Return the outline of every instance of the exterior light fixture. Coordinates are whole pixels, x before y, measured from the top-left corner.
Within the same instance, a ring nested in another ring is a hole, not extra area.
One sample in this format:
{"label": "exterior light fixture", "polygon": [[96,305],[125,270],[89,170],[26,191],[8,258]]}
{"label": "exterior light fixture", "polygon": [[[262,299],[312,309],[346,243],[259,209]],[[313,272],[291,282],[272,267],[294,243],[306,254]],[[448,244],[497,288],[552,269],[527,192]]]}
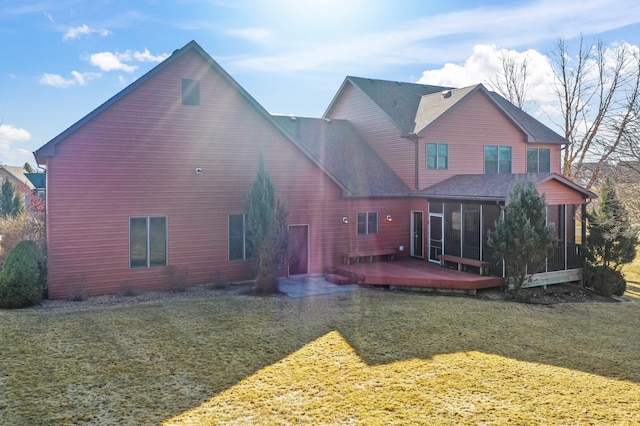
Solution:
{"label": "exterior light fixture", "polygon": [[347,216],[343,216],[342,219],[342,223],[347,224],[348,222],[348,218]]}
{"label": "exterior light fixture", "polygon": [[386,221],[388,222],[392,222],[392,220],[393,220],[391,215],[387,215],[386,217]]}

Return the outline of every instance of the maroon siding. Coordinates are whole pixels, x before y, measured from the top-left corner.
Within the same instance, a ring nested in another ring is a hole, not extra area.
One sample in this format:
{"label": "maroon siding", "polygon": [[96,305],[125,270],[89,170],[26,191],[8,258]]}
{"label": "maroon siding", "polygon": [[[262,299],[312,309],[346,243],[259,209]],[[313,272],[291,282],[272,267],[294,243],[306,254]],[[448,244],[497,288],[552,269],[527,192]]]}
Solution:
{"label": "maroon siding", "polygon": [[386,114],[364,94],[348,83],[344,88],[339,99],[335,102],[327,118],[345,119],[350,121],[354,127],[375,150],[378,154],[403,181],[410,188],[415,188],[415,144],[408,139],[400,137],[401,132]]}
{"label": "maroon siding", "polygon": [[[458,174],[484,174],[484,145],[490,145],[512,146],[512,173],[526,173],[526,146],[523,135],[495,106],[482,92],[475,92],[431,125],[427,130],[425,138],[420,140],[419,158],[420,184],[421,189],[425,188]],[[426,143],[449,143],[449,153],[448,170],[431,170],[426,168]]]}
{"label": "maroon siding", "polygon": [[[55,145],[55,155],[47,158],[47,226],[50,298],[63,298],[80,292],[89,295],[119,292],[125,283],[141,290],[165,287],[165,267],[129,269],[129,218],[136,216],[166,216],[168,220],[168,264],[189,269],[187,285],[208,283],[220,276],[227,280],[250,279],[248,261],[228,261],[228,214],[243,212],[246,193],[255,177],[261,154],[279,195],[289,207],[288,224],[309,225],[309,273],[321,274],[326,266],[341,262],[341,252],[405,247],[402,256],[410,253],[412,210],[424,211],[425,255],[427,251],[427,200],[410,198],[344,198],[342,189],[274,126],[268,117],[196,50],[187,50],[129,91]],[[509,145],[513,147],[513,173],[526,171],[526,145],[522,134],[479,91],[432,124],[419,145],[420,188],[426,187],[458,173],[483,173],[483,145]],[[348,84],[331,109],[331,118],[346,118],[411,189],[415,186],[415,145],[400,136],[400,130],[363,94]],[[449,143],[449,169],[442,171],[426,170],[426,144],[430,142]],[[577,192],[550,181],[540,186],[550,204],[584,202]],[[378,233],[370,235],[357,235],[357,212],[378,211]],[[199,106],[182,105],[182,78],[200,80]],[[560,148],[552,145],[552,171],[560,171]]]}
{"label": "maroon siding", "polygon": [[538,185],[538,191],[545,194],[545,199],[549,205],[570,204],[585,204],[586,201],[580,193],[556,181],[550,180]]}
{"label": "maroon siding", "polygon": [[[141,289],[162,288],[164,267],[129,269],[129,217],[134,216],[168,216],[168,264],[188,268],[188,285],[211,282],[218,273],[229,280],[249,279],[247,261],[228,261],[228,213],[243,213],[245,195],[256,174],[261,152],[279,195],[285,200],[290,211],[289,223],[310,225],[310,273],[318,273],[335,258],[337,250],[360,244],[374,244],[383,237],[389,245],[400,242],[390,231],[392,226],[402,227],[402,221],[381,225],[380,236],[366,240],[355,236],[355,213],[364,209],[376,210],[376,202],[348,201],[341,197],[341,189],[304,155],[197,53],[188,51],[58,144],[55,156],[48,159],[48,212],[49,290],[51,298],[64,298],[78,291],[89,295],[118,292],[124,283],[131,283]],[[181,78],[200,79],[201,106],[186,106],[181,104]],[[400,219],[403,203],[382,201],[381,214],[393,214]],[[352,217],[353,233],[345,231],[341,219],[345,215]],[[202,168],[203,174],[195,174],[196,167]]]}

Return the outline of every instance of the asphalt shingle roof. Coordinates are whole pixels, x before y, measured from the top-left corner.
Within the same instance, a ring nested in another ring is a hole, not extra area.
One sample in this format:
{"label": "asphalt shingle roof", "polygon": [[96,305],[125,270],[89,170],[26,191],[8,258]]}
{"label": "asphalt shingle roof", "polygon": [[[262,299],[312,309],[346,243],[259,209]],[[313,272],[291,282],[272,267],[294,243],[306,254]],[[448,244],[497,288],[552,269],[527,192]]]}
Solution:
{"label": "asphalt shingle roof", "polygon": [[496,92],[489,92],[493,99],[529,134],[535,139],[529,142],[566,144],[568,141],[563,137],[521,109],[517,107]]}
{"label": "asphalt shingle roof", "polygon": [[348,121],[344,120],[281,116],[272,116],[279,126],[325,169],[339,180],[352,196],[407,196],[411,191],[407,186],[364,140]]}
{"label": "asphalt shingle roof", "polygon": [[418,133],[424,129],[444,114],[470,93],[480,87],[477,85],[459,89],[450,89],[436,93],[422,96],[416,113],[414,133]]}
{"label": "asphalt shingle roof", "polygon": [[414,131],[416,115],[422,96],[441,92],[450,88],[447,87],[420,84],[354,77],[350,76],[346,79],[360,89],[388,115],[402,132],[406,134]]}
{"label": "asphalt shingle roof", "polygon": [[517,181],[524,181],[532,178],[537,185],[549,180],[555,180],[581,193],[587,198],[594,198],[594,194],[581,188],[573,183],[563,176],[553,173],[539,173],[537,174],[479,174],[457,175],[451,177],[426,189],[420,191],[416,194],[433,198],[452,199],[483,200],[492,200],[501,201],[505,200]]}

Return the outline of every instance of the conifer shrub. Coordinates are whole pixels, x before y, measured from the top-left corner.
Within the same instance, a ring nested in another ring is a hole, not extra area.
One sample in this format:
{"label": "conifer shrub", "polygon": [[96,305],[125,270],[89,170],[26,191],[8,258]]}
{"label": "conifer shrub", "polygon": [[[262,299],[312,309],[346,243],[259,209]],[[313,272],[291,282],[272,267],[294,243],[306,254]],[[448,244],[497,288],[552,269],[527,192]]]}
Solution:
{"label": "conifer shrub", "polygon": [[621,296],[626,292],[626,280],[621,271],[612,268],[608,266],[589,266],[587,269],[586,281],[587,285],[591,287],[596,291],[605,296],[610,296],[614,295]]}
{"label": "conifer shrub", "polygon": [[20,242],[12,249],[7,258],[3,268],[0,274],[0,307],[7,308],[19,308],[37,304],[41,301],[44,289],[45,279],[45,260],[42,251],[34,241],[26,240]]}

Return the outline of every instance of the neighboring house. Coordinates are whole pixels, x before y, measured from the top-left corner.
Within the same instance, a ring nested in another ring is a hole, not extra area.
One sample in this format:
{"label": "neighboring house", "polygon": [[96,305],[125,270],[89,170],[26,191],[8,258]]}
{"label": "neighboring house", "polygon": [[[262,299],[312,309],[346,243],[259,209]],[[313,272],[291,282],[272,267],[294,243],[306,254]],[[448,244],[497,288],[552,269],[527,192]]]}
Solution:
{"label": "neighboring house", "polygon": [[25,170],[21,167],[4,165],[0,165],[0,184],[6,179],[13,183],[16,187],[24,189],[33,190],[34,187],[30,180],[27,178]]}
{"label": "neighboring house", "polygon": [[119,291],[127,283],[142,289],[161,288],[168,264],[188,269],[188,285],[211,282],[217,275],[229,280],[251,279],[245,243],[244,200],[262,157],[275,185],[277,195],[287,203],[291,250],[296,254],[287,271],[291,275],[319,274],[328,266],[342,261],[342,252],[391,250],[433,262],[441,252],[492,261],[492,274],[503,273],[485,243],[487,234],[505,206],[506,195],[517,179],[534,178],[550,204],[549,219],[558,229],[558,254],[548,262],[547,271],[561,271],[561,277],[546,274],[554,281],[580,279],[574,222],[592,194],[560,176],[560,147],[567,141],[481,85],[459,89],[347,77],[322,119],[271,115],[194,42],[190,43],[35,152],[37,163],[47,167],[48,295],[58,299],[80,291],[89,295]]}
{"label": "neighboring house", "polygon": [[[22,195],[22,201],[24,206],[30,210],[39,211],[43,209],[41,200],[44,199],[44,173],[27,173],[22,167],[14,166],[0,165],[0,185],[2,184],[4,179],[8,179]],[[38,182],[42,182],[42,188],[37,188],[32,181],[34,179]]]}

